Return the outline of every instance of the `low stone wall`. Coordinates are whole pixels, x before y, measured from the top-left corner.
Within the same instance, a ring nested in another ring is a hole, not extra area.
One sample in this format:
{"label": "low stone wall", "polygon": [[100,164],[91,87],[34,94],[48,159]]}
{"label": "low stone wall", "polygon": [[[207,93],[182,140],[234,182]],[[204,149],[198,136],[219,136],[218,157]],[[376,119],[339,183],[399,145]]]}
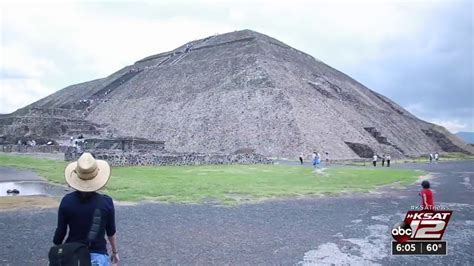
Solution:
{"label": "low stone wall", "polygon": [[6,145],[0,145],[0,151],[8,153],[8,152],[29,153],[62,153],[66,152],[67,148],[67,146],[50,145],[38,145],[34,146],[24,145],[16,145],[8,144]]}
{"label": "low stone wall", "polygon": [[26,109],[26,108],[15,111],[15,115],[27,116],[44,117],[56,117],[72,119],[77,119],[82,118],[82,114],[83,112],[84,111],[75,109],[55,108],[37,108],[34,107]]}
{"label": "low stone wall", "polygon": [[165,149],[165,141],[153,141],[144,139],[132,138],[121,138],[99,139],[91,139],[85,139],[85,150],[121,150],[125,152],[141,151],[156,152],[163,152]]}
{"label": "low stone wall", "polygon": [[[112,166],[141,166],[186,165],[208,165],[231,164],[273,164],[272,160],[257,154],[205,154],[197,153],[177,154],[173,153],[161,154],[141,153],[117,152],[102,153],[104,152],[92,152],[95,158],[107,161]],[[76,153],[74,149],[72,149],[65,153],[65,160],[70,161],[76,160],[81,155]]]}

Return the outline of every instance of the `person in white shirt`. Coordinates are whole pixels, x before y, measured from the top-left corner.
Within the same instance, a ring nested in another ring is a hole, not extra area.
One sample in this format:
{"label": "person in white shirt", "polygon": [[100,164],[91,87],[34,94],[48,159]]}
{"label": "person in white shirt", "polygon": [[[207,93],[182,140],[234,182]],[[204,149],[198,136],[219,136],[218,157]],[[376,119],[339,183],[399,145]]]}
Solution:
{"label": "person in white shirt", "polygon": [[378,158],[376,154],[374,154],[373,157],[373,166],[376,167],[377,161]]}

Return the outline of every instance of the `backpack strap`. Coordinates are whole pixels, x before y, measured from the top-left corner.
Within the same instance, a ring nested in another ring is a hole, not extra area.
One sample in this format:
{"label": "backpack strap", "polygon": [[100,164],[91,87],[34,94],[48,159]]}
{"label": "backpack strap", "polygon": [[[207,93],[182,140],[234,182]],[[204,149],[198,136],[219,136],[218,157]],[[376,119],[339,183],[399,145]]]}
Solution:
{"label": "backpack strap", "polygon": [[101,208],[103,205],[103,197],[101,194],[97,193],[96,197],[97,197],[96,203],[96,207],[93,214],[92,222],[91,227],[89,231],[87,239],[88,243],[89,248],[90,247],[92,242],[95,240],[101,228],[102,224],[102,213]]}

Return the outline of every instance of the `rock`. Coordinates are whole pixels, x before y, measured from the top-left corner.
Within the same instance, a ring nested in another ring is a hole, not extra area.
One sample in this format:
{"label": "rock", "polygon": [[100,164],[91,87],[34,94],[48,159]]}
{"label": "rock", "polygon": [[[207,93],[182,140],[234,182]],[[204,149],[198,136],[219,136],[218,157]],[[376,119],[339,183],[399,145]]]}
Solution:
{"label": "rock", "polygon": [[21,192],[19,190],[15,189],[9,189],[5,192],[7,192],[7,194],[18,194]]}

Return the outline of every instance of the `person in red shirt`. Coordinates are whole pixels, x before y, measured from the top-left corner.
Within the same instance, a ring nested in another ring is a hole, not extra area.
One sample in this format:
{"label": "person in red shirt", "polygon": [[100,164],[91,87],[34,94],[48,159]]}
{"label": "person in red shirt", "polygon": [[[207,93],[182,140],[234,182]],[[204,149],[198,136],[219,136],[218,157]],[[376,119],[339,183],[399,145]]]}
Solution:
{"label": "person in red shirt", "polygon": [[421,204],[424,210],[434,210],[434,201],[433,194],[430,188],[430,184],[429,181],[425,180],[421,182],[422,190],[420,191],[420,195],[422,199],[422,203]]}

